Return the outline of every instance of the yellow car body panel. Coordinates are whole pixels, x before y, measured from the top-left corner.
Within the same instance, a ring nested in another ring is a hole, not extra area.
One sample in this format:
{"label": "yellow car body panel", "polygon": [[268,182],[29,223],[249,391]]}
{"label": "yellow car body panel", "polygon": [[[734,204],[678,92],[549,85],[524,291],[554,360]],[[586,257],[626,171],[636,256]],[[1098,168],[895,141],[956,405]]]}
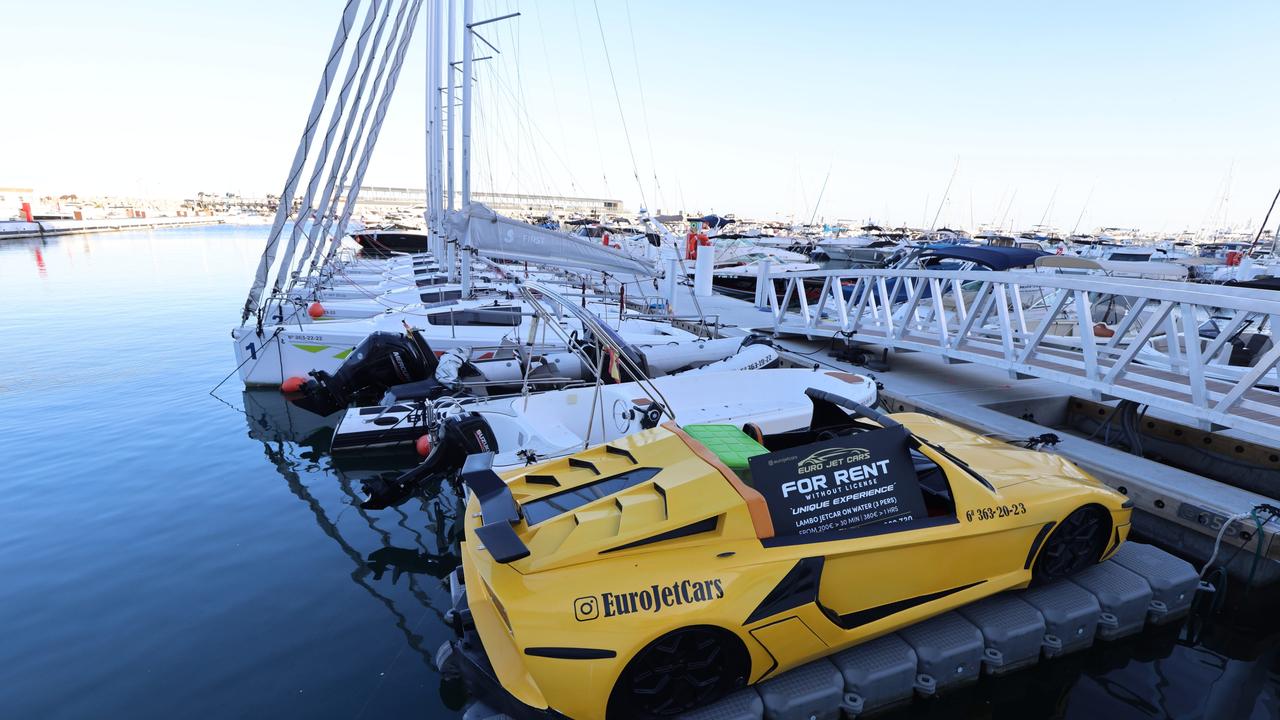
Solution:
{"label": "yellow car body panel", "polygon": [[[1124,499],[1060,457],[1011,447],[927,416],[902,413],[891,416],[920,437],[945,448],[945,454],[926,444],[918,449],[946,472],[956,511],[931,526],[813,542],[762,537],[741,491],[683,435],[671,427],[647,430],[579,454],[505,474],[505,481],[519,505],[637,468],[657,468],[653,478],[529,525],[524,519],[514,528],[530,554],[506,565],[493,560],[475,533],[482,522],[479,500],[469,497],[462,554],[468,604],[498,678],[521,702],[576,718],[604,718],[614,684],[634,654],[672,629],[697,625],[723,628],[741,640],[749,656],[752,683],[997,592],[1028,584],[1035,552],[1050,526],[1083,505],[1100,505],[1110,513],[1113,537],[1103,555],[1113,553],[1128,534],[1130,509]],[[761,616],[762,603],[801,562],[822,563],[816,601]],[[993,485],[991,489],[946,455],[954,456]],[[564,657],[566,648],[583,656]]]}

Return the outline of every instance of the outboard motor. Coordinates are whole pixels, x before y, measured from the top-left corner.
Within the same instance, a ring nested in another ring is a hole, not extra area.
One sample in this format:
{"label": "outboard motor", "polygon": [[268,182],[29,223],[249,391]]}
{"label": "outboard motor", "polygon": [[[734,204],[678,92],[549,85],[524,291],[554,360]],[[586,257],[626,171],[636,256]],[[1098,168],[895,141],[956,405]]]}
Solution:
{"label": "outboard motor", "polygon": [[309,372],[313,379],[305,383],[301,389],[303,397],[292,401],[298,406],[321,415],[328,415],[359,401],[376,402],[390,386],[433,379],[438,361],[433,351],[417,331],[406,334],[379,331],[368,335],[332,375],[324,371]]}
{"label": "outboard motor", "polygon": [[430,481],[455,481],[469,454],[498,451],[497,438],[482,415],[472,412],[462,414],[446,417],[432,433],[432,447],[426,459],[416,467],[393,479],[374,478],[361,482],[367,497],[360,505],[365,509],[382,509],[402,504],[412,496],[419,487]]}

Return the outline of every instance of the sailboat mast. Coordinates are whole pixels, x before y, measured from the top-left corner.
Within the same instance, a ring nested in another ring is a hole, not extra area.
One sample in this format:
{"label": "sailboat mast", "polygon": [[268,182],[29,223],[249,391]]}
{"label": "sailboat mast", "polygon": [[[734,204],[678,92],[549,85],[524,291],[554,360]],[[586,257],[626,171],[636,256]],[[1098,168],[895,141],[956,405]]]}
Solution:
{"label": "sailboat mast", "polygon": [[[461,201],[462,211],[470,217],[471,189],[471,137],[472,115],[472,72],[474,40],[471,26],[473,19],[473,0],[464,0],[463,24],[464,28],[463,49],[462,83],[461,180]],[[461,255],[462,297],[469,297],[471,290],[469,244],[469,221],[467,235],[462,239],[464,243]]]}
{"label": "sailboat mast", "polygon": [[1059,187],[1060,186],[1056,184],[1044,212],[1041,217],[1039,225],[1043,228],[1050,212],[1053,207]]}
{"label": "sailboat mast", "polygon": [[1090,201],[1096,185],[1091,187],[1071,232],[1072,236],[1076,235],[1078,228]]}
{"label": "sailboat mast", "polygon": [[[448,6],[446,29],[447,37],[446,108],[446,191],[445,206],[450,215],[454,209],[455,156],[454,137],[455,122],[456,50],[455,44],[456,10],[456,0],[447,0]],[[455,245],[448,242],[447,233],[444,251],[449,281],[453,283],[456,279],[455,256]]]}
{"label": "sailboat mast", "polygon": [[437,35],[437,3],[433,0],[425,19],[426,31],[425,35],[426,61],[425,83],[426,87],[426,134],[424,146],[425,156],[425,199],[424,216],[428,237],[428,248],[433,250],[436,243],[436,173],[434,149],[436,130],[439,114],[437,110],[437,95],[432,89],[438,56]]}
{"label": "sailboat mast", "polygon": [[444,186],[443,177],[443,153],[442,100],[441,89],[443,62],[442,52],[443,47],[441,42],[445,28],[443,10],[441,0],[434,0],[435,31],[431,34],[434,47],[432,55],[434,67],[431,88],[434,101],[432,119],[436,125],[433,134],[433,154],[435,187],[433,195],[435,203],[434,209],[436,227],[434,252],[437,259],[444,243],[445,231],[445,221],[443,199]]}
{"label": "sailboat mast", "polygon": [[[929,227],[929,233],[935,229],[941,212],[946,202],[955,177],[958,171],[959,157],[957,157],[952,172],[950,176],[943,195],[937,210]],[[927,211],[927,202],[926,204],[926,213]]]}
{"label": "sailboat mast", "polygon": [[[1280,190],[1278,190],[1271,203],[1268,210],[1263,219],[1253,240],[1250,244],[1247,253],[1252,253],[1266,227],[1278,201],[1280,201]],[[1274,238],[1272,252],[1274,255],[1276,242]],[[1274,235],[1280,238],[1280,228]]]}

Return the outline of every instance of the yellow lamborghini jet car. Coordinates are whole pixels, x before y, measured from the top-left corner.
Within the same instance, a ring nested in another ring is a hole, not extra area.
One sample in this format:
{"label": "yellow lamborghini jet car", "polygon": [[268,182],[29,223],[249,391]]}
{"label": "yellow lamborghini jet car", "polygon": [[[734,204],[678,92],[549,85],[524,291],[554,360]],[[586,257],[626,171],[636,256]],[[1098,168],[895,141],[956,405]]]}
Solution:
{"label": "yellow lamborghini jet car", "polygon": [[1056,455],[1016,448],[921,414],[886,415],[822,391],[808,390],[815,411],[806,430],[766,436],[753,426],[668,424],[500,477],[489,469],[490,454],[470,456],[461,474],[469,490],[462,555],[465,599],[489,671],[518,702],[547,715],[575,718],[653,717],[677,714],[826,655],[995,593],[1065,576],[1111,556],[1128,535],[1131,503]]}

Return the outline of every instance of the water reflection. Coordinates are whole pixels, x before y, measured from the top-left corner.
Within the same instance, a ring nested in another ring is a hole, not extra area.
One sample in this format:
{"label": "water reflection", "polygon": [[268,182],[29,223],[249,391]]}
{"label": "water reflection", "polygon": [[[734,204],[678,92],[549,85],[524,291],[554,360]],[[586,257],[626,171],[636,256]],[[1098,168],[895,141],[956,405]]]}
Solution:
{"label": "water reflection", "polygon": [[[278,391],[246,390],[242,397],[250,436],[261,443],[266,456],[286,482],[290,491],[310,509],[317,525],[352,562],[351,580],[387,609],[408,645],[433,672],[435,647],[427,643],[422,627],[427,616],[433,618],[431,628],[444,627],[444,603],[435,603],[423,581],[435,582],[437,593],[443,586],[442,581],[461,562],[456,548],[460,530],[456,497],[449,491],[432,498],[420,497],[411,514],[400,508],[377,514],[362,509],[355,488],[370,472],[343,472],[331,466],[328,455],[332,432],[342,413],[321,417],[293,406]],[[341,498],[340,507],[331,512],[304,481],[304,472],[310,479],[334,482]],[[377,546],[368,549],[366,540],[348,538],[340,528],[339,520],[347,513],[355,513]],[[378,585],[390,569],[390,585],[403,584],[415,608],[402,608],[404,597],[385,593]],[[456,707],[456,699],[445,698],[451,707]],[[389,522],[396,530],[386,527]]]}
{"label": "water reflection", "polygon": [[1276,593],[1259,594],[1220,613],[1209,613],[1207,607],[1184,622],[1162,627],[1149,627],[1142,634],[1115,642],[1100,641],[1089,650],[1048,661],[1002,678],[984,678],[978,685],[924,704],[918,702],[884,716],[892,720],[923,718],[989,718],[996,719],[1049,718],[1149,718],[1153,719],[1180,718],[1279,718],[1280,636],[1275,615]]}
{"label": "water reflection", "polygon": [[[373,572],[375,580],[379,580],[389,568],[392,572],[392,584],[396,583],[403,574],[418,575],[427,575],[442,579],[447,577],[460,563],[461,559],[458,553],[450,551],[438,552],[391,546],[385,546],[369,554],[365,565]],[[438,502],[432,502],[438,512],[443,513],[442,505]],[[439,523],[440,536],[444,535],[446,527],[444,523]],[[453,518],[449,518],[451,530]]]}

